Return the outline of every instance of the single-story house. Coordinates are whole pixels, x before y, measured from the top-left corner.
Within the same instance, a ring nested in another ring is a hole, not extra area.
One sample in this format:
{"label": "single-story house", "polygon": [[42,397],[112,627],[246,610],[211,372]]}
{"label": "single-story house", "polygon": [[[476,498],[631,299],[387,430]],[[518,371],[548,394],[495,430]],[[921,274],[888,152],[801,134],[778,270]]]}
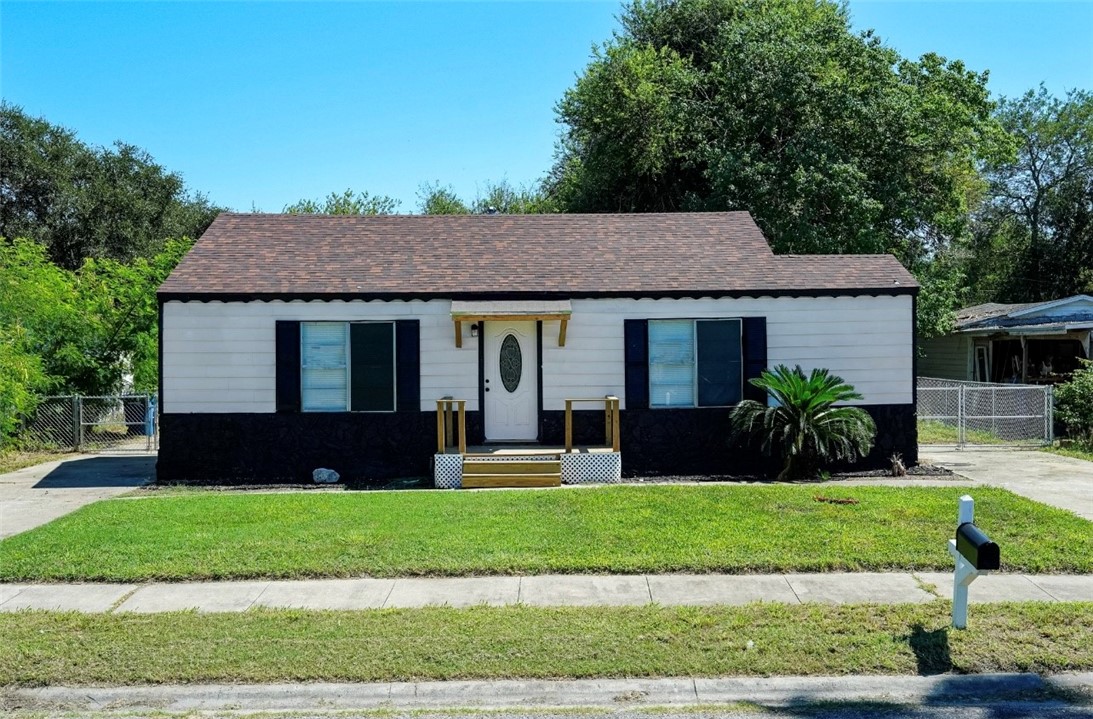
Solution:
{"label": "single-story house", "polygon": [[427,475],[449,451],[454,420],[437,406],[444,397],[465,408],[463,436],[455,444],[561,448],[565,440],[567,400],[597,400],[572,405],[574,444],[607,445],[626,474],[734,473],[755,464],[757,451],[730,443],[729,411],[743,398],[765,399],[747,380],[776,364],[827,368],[855,386],[880,430],[869,464],[880,467],[897,450],[909,462],[917,460],[914,369],[916,282],[892,255],[775,256],[748,212],[719,213],[418,216],[220,215],[159,289],[161,356],[161,439],[157,470],[161,480],[302,481],[322,466],[356,481]]}
{"label": "single-story house", "polygon": [[922,341],[919,368],[921,376],[970,381],[1004,383],[1057,383],[1066,380],[1079,364],[1079,358],[1093,358],[1093,298],[1085,294],[1043,302],[1012,304],[987,303],[965,308],[958,312],[953,333]]}

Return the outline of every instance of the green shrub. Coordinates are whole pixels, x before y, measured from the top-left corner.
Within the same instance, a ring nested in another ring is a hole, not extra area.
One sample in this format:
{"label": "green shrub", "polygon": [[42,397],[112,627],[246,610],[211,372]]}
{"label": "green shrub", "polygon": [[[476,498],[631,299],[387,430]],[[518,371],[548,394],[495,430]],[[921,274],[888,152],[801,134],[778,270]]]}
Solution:
{"label": "green shrub", "polygon": [[46,386],[47,382],[39,357],[26,349],[26,333],[18,324],[8,328],[0,326],[0,450],[11,441],[11,436],[20,424],[21,420],[33,411],[37,401],[36,393]]}
{"label": "green shrub", "polygon": [[1070,437],[1087,446],[1093,446],[1093,361],[1080,359],[1082,366],[1073,373],[1071,380],[1055,388],[1055,414],[1065,427]]}
{"label": "green shrub", "polygon": [[750,381],[754,386],[764,389],[774,401],[774,407],[751,400],[744,400],[735,407],[730,418],[737,434],[757,436],[761,439],[763,452],[771,455],[776,449],[785,461],[778,480],[815,476],[821,462],[857,459],[870,451],[877,430],[872,418],[861,408],[834,405],[863,398],[840,377],[830,374],[827,369],[814,369],[807,378],[799,365],[793,369],[780,365]]}

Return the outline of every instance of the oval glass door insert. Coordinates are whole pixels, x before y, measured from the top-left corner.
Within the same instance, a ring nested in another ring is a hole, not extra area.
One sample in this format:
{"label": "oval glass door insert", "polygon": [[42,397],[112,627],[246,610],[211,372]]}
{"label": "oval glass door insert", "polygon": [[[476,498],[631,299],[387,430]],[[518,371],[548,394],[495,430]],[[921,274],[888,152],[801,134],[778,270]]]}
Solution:
{"label": "oval glass door insert", "polygon": [[522,374],[522,354],[519,342],[515,336],[510,333],[503,340],[500,346],[499,368],[502,384],[508,392],[513,393],[518,388]]}

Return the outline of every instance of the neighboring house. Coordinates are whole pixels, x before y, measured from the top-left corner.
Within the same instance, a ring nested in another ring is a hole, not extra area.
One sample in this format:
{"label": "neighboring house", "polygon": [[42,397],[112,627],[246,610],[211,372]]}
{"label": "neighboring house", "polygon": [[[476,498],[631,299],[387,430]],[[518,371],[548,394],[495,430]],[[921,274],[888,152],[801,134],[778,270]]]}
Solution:
{"label": "neighboring house", "polygon": [[[742,397],[765,398],[746,380],[777,364],[828,368],[856,387],[880,431],[870,463],[877,466],[896,450],[912,463],[917,456],[913,353],[917,283],[893,256],[775,256],[748,212],[611,215],[353,216],[221,214],[159,289],[161,337],[161,441],[157,471],[161,479],[307,480],[315,467],[328,467],[353,480],[426,475],[437,449],[437,399],[466,400],[467,443],[516,442],[562,445],[565,399],[619,397],[621,463],[627,474],[732,473],[753,465],[757,453],[730,444],[729,411]],[[604,410],[593,403],[574,413],[577,443],[604,443]]]}
{"label": "neighboring house", "polygon": [[1066,380],[1079,364],[1078,359],[1093,357],[1093,296],[1077,295],[1066,298],[1036,303],[1008,304],[988,303],[962,309],[957,314],[954,331],[947,335],[922,341],[918,371],[921,376],[985,382],[1020,383],[1055,383]]}

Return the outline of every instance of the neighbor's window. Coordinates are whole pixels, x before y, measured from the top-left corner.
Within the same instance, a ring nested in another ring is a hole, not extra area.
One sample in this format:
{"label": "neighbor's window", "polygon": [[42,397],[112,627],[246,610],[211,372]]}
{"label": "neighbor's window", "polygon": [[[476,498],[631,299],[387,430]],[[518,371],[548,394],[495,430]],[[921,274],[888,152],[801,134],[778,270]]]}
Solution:
{"label": "neighbor's window", "polygon": [[395,397],[394,322],[347,323],[343,322],[302,322],[301,327],[301,382],[303,411],[323,412],[352,411],[395,411]]}
{"label": "neighbor's window", "polygon": [[648,324],[650,407],[662,407],[727,406],[739,402],[742,396],[741,322],[737,319],[719,319],[715,320],[650,320]]}

